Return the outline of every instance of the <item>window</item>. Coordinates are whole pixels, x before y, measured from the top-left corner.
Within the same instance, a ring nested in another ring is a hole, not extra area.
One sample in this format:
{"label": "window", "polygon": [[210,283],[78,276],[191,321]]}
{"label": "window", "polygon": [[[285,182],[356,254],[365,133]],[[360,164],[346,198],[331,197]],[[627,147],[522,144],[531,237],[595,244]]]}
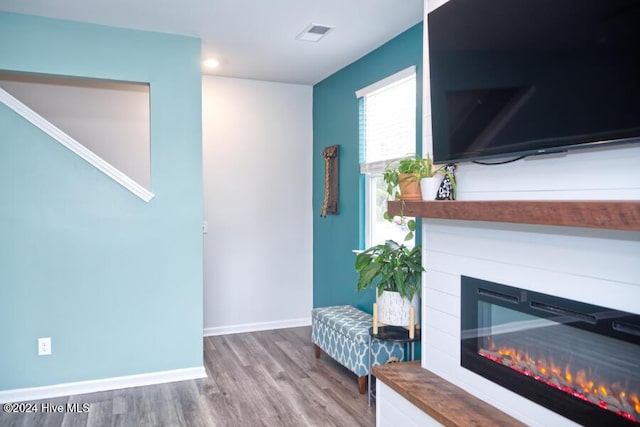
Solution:
{"label": "window", "polygon": [[408,229],[396,218],[392,223],[383,218],[388,197],[382,174],[387,164],[392,161],[416,152],[416,84],[415,67],[412,66],[356,92],[360,102],[360,170],[365,178],[365,247],[369,247],[391,239],[412,247],[415,240],[403,241]]}

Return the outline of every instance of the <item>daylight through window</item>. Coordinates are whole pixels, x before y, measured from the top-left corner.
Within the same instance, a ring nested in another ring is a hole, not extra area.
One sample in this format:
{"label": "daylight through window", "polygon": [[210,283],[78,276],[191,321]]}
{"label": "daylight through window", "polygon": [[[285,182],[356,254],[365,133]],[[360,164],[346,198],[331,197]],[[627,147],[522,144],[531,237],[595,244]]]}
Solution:
{"label": "daylight through window", "polygon": [[383,218],[388,197],[382,174],[387,164],[394,160],[416,152],[416,83],[415,68],[413,66],[360,90],[356,94],[360,101],[360,170],[365,176],[365,246],[369,247],[391,239],[412,247],[415,241],[404,242],[404,238],[407,233],[406,227],[399,223],[399,218],[390,223]]}

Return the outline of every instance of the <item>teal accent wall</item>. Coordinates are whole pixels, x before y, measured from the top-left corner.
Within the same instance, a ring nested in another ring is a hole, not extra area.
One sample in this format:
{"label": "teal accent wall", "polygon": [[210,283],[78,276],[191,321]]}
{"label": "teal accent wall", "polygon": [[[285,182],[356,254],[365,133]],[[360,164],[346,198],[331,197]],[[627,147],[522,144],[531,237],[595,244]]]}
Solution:
{"label": "teal accent wall", "polygon": [[[422,66],[423,26],[421,22],[382,46],[315,85],[313,91],[313,208],[315,213],[313,234],[314,244],[313,276],[314,280],[313,307],[350,304],[371,313],[374,296],[374,292],[356,292],[357,276],[354,269],[355,255],[351,250],[363,248],[362,227],[364,212],[363,181],[359,172],[359,102],[355,95],[356,91],[412,65],[417,67],[417,107],[416,152],[420,152],[422,143]],[[339,173],[339,215],[329,215],[323,219],[319,216],[324,196],[324,164],[321,153],[325,146],[340,144]]]}
{"label": "teal accent wall", "polygon": [[[202,366],[202,169],[200,40],[195,38],[120,29],[0,12],[0,70],[150,83],[152,192],[157,196],[147,204],[0,103],[0,391]],[[52,337],[52,356],[37,356],[37,337]]]}

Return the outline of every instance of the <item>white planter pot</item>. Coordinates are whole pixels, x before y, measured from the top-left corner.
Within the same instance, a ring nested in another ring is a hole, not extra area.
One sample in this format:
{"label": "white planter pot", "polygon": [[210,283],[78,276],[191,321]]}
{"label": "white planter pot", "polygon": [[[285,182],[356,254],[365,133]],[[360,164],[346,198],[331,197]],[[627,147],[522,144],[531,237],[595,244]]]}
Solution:
{"label": "white planter pot", "polygon": [[418,294],[416,294],[411,301],[400,296],[399,292],[384,291],[381,296],[377,297],[378,315],[378,321],[387,325],[400,326],[410,326],[410,307],[414,306],[415,320],[416,325],[420,323],[420,307]]}
{"label": "white planter pot", "polygon": [[442,180],[442,177],[438,176],[436,176],[429,178],[422,178],[420,182],[421,192],[422,196],[422,200],[429,201],[435,200],[436,194]]}

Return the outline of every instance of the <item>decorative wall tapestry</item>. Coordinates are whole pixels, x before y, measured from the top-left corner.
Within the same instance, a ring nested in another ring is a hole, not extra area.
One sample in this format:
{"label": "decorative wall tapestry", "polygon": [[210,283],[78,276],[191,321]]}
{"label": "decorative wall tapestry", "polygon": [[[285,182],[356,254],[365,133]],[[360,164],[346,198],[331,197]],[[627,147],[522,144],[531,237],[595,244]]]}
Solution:
{"label": "decorative wall tapestry", "polygon": [[339,198],[338,189],[338,145],[327,146],[323,151],[323,156],[325,167],[324,201],[322,207],[321,216],[324,217],[328,214],[338,215],[338,202]]}

